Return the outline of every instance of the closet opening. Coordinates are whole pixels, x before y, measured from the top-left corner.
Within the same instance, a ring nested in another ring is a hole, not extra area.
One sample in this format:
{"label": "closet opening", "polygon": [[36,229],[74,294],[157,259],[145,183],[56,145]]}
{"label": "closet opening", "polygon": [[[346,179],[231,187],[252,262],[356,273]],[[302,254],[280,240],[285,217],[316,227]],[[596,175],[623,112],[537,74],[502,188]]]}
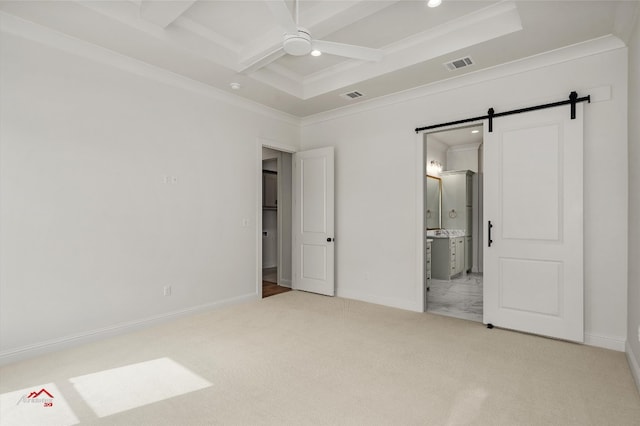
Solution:
{"label": "closet opening", "polygon": [[292,223],[292,154],[263,147],[262,152],[262,294],[263,298],[290,291],[292,283],[292,271],[291,267],[292,249],[291,235]]}
{"label": "closet opening", "polygon": [[483,205],[482,186],[483,166],[482,162],[483,144],[483,125],[477,123],[470,126],[424,134],[424,236],[426,240],[425,261],[425,312],[482,322],[483,318],[483,257],[482,209]]}

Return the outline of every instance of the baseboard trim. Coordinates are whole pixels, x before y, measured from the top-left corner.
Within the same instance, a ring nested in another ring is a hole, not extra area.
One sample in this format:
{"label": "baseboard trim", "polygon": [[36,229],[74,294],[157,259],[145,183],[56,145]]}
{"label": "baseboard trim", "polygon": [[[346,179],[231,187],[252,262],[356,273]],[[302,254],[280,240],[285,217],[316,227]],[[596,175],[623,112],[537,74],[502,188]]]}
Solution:
{"label": "baseboard trim", "polygon": [[291,280],[287,280],[283,279],[278,282],[278,285],[285,287],[292,288],[292,282]]}
{"label": "baseboard trim", "polygon": [[626,340],[625,338],[605,336],[597,335],[588,333],[584,333],[584,343],[587,345],[594,346],[617,351],[621,352],[625,351]]}
{"label": "baseboard trim", "polygon": [[24,360],[48,353],[65,349],[87,343],[149,327],[181,317],[190,315],[205,311],[216,310],[228,306],[258,300],[257,294],[253,293],[216,302],[191,307],[137,320],[117,324],[80,333],[0,352],[0,366]]}
{"label": "baseboard trim", "polygon": [[635,382],[637,389],[640,394],[640,366],[637,360],[639,359],[638,354],[634,354],[630,344],[627,341],[626,347],[626,351],[625,351],[631,372]]}

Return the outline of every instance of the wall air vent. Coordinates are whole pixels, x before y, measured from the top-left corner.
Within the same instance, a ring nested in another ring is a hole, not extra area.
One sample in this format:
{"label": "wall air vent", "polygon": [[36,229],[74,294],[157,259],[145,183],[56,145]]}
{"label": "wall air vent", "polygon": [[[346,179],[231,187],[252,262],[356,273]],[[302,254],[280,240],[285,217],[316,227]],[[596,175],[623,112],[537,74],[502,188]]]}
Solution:
{"label": "wall air vent", "polygon": [[365,95],[357,91],[353,91],[340,95],[340,96],[350,100],[358,98],[363,96]]}
{"label": "wall air vent", "polygon": [[446,68],[450,71],[452,71],[469,66],[474,64],[474,62],[471,57],[466,57],[458,59],[457,59],[444,64]]}

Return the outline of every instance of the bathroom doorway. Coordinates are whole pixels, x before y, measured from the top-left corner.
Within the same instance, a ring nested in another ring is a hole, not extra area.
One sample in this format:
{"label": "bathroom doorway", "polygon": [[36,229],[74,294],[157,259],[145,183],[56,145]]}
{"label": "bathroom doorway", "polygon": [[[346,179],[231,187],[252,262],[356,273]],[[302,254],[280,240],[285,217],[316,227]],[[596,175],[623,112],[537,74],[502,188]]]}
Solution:
{"label": "bathroom doorway", "polygon": [[427,312],[482,322],[483,310],[482,241],[482,177],[483,129],[481,123],[471,126],[425,134],[424,222],[426,230],[427,247],[425,258],[425,304]]}

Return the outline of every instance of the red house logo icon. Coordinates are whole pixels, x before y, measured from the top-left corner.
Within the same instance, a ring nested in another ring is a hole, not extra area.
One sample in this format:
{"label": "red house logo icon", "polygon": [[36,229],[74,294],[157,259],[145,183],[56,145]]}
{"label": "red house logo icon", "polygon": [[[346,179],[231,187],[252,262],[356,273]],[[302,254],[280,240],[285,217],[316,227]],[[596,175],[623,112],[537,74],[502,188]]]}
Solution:
{"label": "red house logo icon", "polygon": [[46,398],[46,397],[50,398],[54,398],[47,390],[43,388],[38,392],[33,391],[26,397],[29,398],[37,398],[43,394],[43,392],[47,396],[43,395],[42,398]]}

